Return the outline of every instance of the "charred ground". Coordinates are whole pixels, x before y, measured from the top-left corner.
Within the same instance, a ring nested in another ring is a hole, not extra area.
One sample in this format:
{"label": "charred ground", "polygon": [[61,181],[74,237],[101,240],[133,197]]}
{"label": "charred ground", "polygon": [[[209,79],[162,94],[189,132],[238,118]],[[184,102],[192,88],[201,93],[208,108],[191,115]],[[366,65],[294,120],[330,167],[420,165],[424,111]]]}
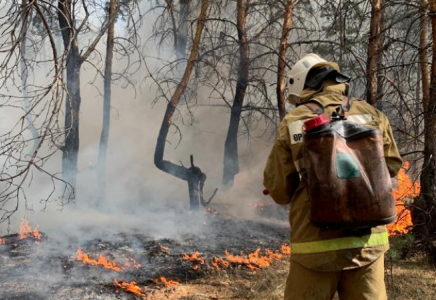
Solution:
{"label": "charred ground", "polygon": [[[154,235],[145,228],[138,228],[133,231],[107,234],[110,230],[101,230],[101,235],[83,240],[76,237],[67,237],[62,240],[55,239],[41,232],[41,240],[31,237],[20,239],[17,234],[3,236],[4,244],[0,244],[0,299],[132,299],[137,297],[115,288],[114,279],[125,282],[136,281],[150,296],[163,285],[155,280],[162,276],[167,279],[185,283],[202,278],[215,269],[211,265],[213,257],[225,257],[225,251],[237,255],[252,253],[257,249],[279,251],[282,244],[288,241],[289,229],[286,221],[275,219],[242,220],[209,210],[200,215],[188,213],[180,217],[180,225],[187,219],[191,219],[192,232],[185,232],[176,237],[168,238]],[[96,261],[101,253],[109,261],[115,262],[122,270],[116,271],[99,266],[92,266],[78,260],[77,252],[79,248]],[[203,264],[183,259],[185,252],[190,255],[196,251],[200,253]],[[84,233],[89,232],[92,228],[82,228]],[[242,264],[233,268],[246,269]],[[130,264],[133,259],[140,267]],[[265,209],[255,208],[263,214]]]}

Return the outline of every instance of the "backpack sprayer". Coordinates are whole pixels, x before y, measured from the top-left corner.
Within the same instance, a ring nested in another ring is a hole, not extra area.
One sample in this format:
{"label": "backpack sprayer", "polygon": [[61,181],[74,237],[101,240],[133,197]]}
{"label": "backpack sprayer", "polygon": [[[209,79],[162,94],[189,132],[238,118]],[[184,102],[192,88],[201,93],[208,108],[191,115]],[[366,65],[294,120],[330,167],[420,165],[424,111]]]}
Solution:
{"label": "backpack sprayer", "polygon": [[[380,129],[355,123],[347,120],[347,115],[351,106],[347,88],[342,103],[342,107],[333,112],[331,121],[325,116],[323,107],[314,100],[302,103],[318,116],[305,121],[302,148],[305,168],[301,172],[301,176],[306,182],[310,204],[310,220],[315,226],[326,229],[357,228],[367,228],[391,223],[395,221],[396,215],[395,202],[392,193],[392,183],[384,157],[383,134]],[[269,191],[265,189],[262,194],[268,195]]]}

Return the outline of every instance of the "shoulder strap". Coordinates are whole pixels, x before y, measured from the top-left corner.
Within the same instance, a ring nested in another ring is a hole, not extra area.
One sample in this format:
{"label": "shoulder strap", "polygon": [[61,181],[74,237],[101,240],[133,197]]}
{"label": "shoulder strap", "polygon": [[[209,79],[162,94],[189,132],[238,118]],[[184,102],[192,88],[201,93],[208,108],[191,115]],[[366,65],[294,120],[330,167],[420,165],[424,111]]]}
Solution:
{"label": "shoulder strap", "polygon": [[350,97],[349,85],[350,84],[346,83],[346,87],[345,92],[343,96],[341,107],[345,117],[346,117],[349,115],[349,111],[351,107],[352,103],[352,99]]}
{"label": "shoulder strap", "polygon": [[323,113],[324,111],[324,107],[319,103],[316,101],[310,100],[302,104],[305,106],[314,113],[319,115]]}
{"label": "shoulder strap", "polygon": [[[343,97],[342,101],[341,106],[342,111],[345,118],[349,115],[349,111],[351,107],[352,103],[352,99],[349,95],[350,93],[350,89],[349,84],[346,83],[346,88]],[[323,113],[324,111],[324,107],[318,102],[314,100],[316,99],[312,99],[300,104],[305,106],[314,113],[319,115]]]}

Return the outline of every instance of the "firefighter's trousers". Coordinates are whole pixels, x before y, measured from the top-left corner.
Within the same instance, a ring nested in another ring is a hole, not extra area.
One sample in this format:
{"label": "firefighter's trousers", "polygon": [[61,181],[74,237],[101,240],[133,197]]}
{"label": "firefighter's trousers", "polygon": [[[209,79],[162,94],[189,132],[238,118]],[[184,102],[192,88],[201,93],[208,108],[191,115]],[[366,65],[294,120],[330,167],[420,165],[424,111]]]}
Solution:
{"label": "firefighter's trousers", "polygon": [[334,272],[321,272],[308,269],[297,263],[292,261],[285,291],[285,300],[332,300],[337,290],[340,300],[387,300],[384,278],[384,255],[372,263],[363,267],[354,269]]}

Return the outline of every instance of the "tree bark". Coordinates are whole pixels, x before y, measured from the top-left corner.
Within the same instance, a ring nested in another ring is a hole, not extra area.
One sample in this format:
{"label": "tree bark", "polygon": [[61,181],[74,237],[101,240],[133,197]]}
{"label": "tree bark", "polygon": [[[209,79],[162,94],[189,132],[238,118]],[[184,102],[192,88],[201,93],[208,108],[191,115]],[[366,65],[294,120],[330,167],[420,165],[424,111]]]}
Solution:
{"label": "tree bark", "polygon": [[79,52],[77,38],[73,38],[73,24],[71,15],[72,0],[59,0],[58,5],[58,19],[64,44],[64,49],[68,52],[66,70],[68,94],[65,109],[65,140],[63,148],[62,165],[64,179],[74,188],[76,187],[78,153],[79,147],[79,115],[81,102],[80,81],[80,70],[82,62]]}
{"label": "tree bark", "polygon": [[202,202],[202,189],[206,176],[199,168],[194,166],[193,158],[191,155],[191,167],[189,168],[177,165],[169,161],[163,159],[168,132],[172,122],[172,117],[179,102],[185,91],[195,64],[199,51],[200,43],[209,4],[209,0],[203,0],[200,13],[198,18],[196,31],[190,55],[187,62],[186,67],[180,82],[177,87],[168,104],[161,126],[158,137],[154,155],[154,162],[157,168],[180,179],[187,181],[188,185],[190,200],[190,206],[192,210],[198,209],[200,202]]}
{"label": "tree bark", "polygon": [[[419,15],[420,13],[420,30],[419,53],[419,67],[417,73],[417,81],[418,83],[416,89],[416,100],[414,108],[415,108],[416,114],[421,114],[425,110],[428,105],[429,100],[430,96],[430,83],[429,58],[429,54],[427,49],[428,39],[428,20],[427,16],[428,6],[428,0],[420,0]],[[414,143],[415,150],[418,150],[419,140],[418,136],[421,129],[421,122],[419,118],[415,118],[413,123],[415,136]]]}
{"label": "tree bark", "polygon": [[186,51],[188,35],[188,20],[187,20],[189,13],[189,8],[190,0],[180,0],[180,4],[179,25],[177,31],[177,37],[176,35],[177,40],[176,45],[176,55],[178,59],[185,59],[186,57]]}
{"label": "tree bark", "polygon": [[346,11],[346,7],[344,10],[345,4],[341,1],[343,0],[339,0],[338,9],[339,7],[339,12],[340,14],[338,18],[339,28],[339,43],[340,41],[339,50],[339,57],[338,62],[341,67],[343,66],[343,62],[345,45],[346,23],[346,18],[347,14]]}
{"label": "tree bark", "polygon": [[429,98],[425,101],[423,96],[424,116],[424,159],[420,178],[421,186],[421,192],[416,204],[420,211],[414,220],[416,236],[424,241],[431,263],[436,264],[436,172],[436,80],[436,0],[430,0],[429,3],[433,39],[432,48],[431,81],[430,80]]}
{"label": "tree bark", "polygon": [[224,185],[231,186],[233,183],[235,175],[239,172],[238,149],[238,132],[242,109],[244,99],[248,85],[249,63],[249,48],[246,30],[246,19],[248,7],[247,4],[247,0],[237,0],[237,25],[240,61],[238,71],[238,76],[235,95],[231,110],[230,122],[225,143],[224,159],[223,182]]}
{"label": "tree bark", "polygon": [[428,0],[420,0],[420,7],[419,11],[420,15],[420,33],[419,56],[421,76],[422,94],[422,99],[423,109],[427,111],[428,104],[430,100],[430,75],[428,63],[428,56],[429,54],[427,49],[428,39],[428,20],[427,16],[428,6]]}
{"label": "tree bark", "polygon": [[[422,91],[422,99],[420,106],[417,100],[417,112],[422,113],[423,111],[427,111],[430,98],[430,78],[429,59],[429,55],[427,47],[428,43],[428,19],[427,15],[428,9],[428,0],[421,0],[420,3],[419,13],[420,15],[420,31],[419,54],[419,58],[420,64],[418,80],[421,84],[421,86],[418,84],[417,91],[421,90],[418,87],[420,87]],[[418,118],[416,118],[415,125],[416,148],[418,144],[418,138],[420,130],[420,125],[421,123]],[[419,100],[419,97],[416,98]]]}
{"label": "tree bark", "polygon": [[[384,56],[384,52],[388,49],[385,49],[385,38],[383,33],[386,27],[386,10],[382,7],[379,13],[380,13],[380,18],[379,33],[378,42],[377,65],[377,70],[382,70],[384,66],[383,60]],[[384,112],[384,108],[382,99],[384,95],[384,82],[383,71],[377,71],[376,77],[377,81],[376,98],[376,104],[378,109]]]}
{"label": "tree bark", "polygon": [[67,85],[68,95],[65,108],[65,128],[66,132],[65,141],[63,149],[62,163],[63,175],[64,179],[71,184],[72,187],[76,188],[78,155],[80,139],[79,138],[79,115],[81,103],[80,78],[80,72],[81,64],[80,59],[76,54],[68,55],[67,70]]}
{"label": "tree bark", "polygon": [[79,145],[79,121],[81,101],[80,76],[81,65],[91,54],[95,49],[101,38],[105,34],[110,22],[106,24],[107,27],[102,28],[95,38],[82,55],[79,50],[79,43],[75,31],[80,29],[73,28],[74,24],[74,11],[72,11],[72,0],[58,0],[58,19],[64,45],[64,48],[67,53],[66,73],[67,79],[67,89],[68,93],[65,110],[65,141],[62,150],[63,151],[62,162],[63,177],[75,190],[77,177],[77,168]]}
{"label": "tree bark", "polygon": [[379,52],[380,27],[381,19],[382,0],[373,0],[371,3],[372,7],[371,12],[370,29],[368,41],[367,62],[367,102],[372,105],[375,106],[377,102],[377,64]]}
{"label": "tree bark", "polygon": [[26,118],[33,141],[33,148],[29,151],[29,155],[33,155],[33,154],[37,148],[40,141],[39,134],[35,127],[33,118],[31,112],[31,107],[30,100],[28,92],[28,81],[29,73],[27,61],[27,32],[29,25],[29,20],[28,20],[31,10],[27,8],[29,4],[28,4],[26,0],[22,0],[21,7],[21,38],[22,38],[20,46],[21,58],[21,71],[22,91],[24,104],[24,108],[26,113]]}
{"label": "tree bark", "polygon": [[280,39],[279,52],[278,64],[277,83],[276,91],[277,95],[279,116],[280,120],[284,118],[286,114],[285,105],[286,101],[285,94],[285,82],[286,54],[288,47],[288,36],[292,23],[292,16],[294,4],[294,0],[288,0],[285,6],[284,20],[282,28],[282,34]]}
{"label": "tree bark", "polygon": [[98,202],[100,203],[105,199],[106,189],[106,162],[108,142],[110,127],[111,92],[113,56],[115,30],[115,19],[117,12],[116,0],[110,0],[109,7],[109,21],[110,23],[108,28],[106,50],[104,81],[103,117],[102,130],[100,139],[97,171],[98,179]]}

